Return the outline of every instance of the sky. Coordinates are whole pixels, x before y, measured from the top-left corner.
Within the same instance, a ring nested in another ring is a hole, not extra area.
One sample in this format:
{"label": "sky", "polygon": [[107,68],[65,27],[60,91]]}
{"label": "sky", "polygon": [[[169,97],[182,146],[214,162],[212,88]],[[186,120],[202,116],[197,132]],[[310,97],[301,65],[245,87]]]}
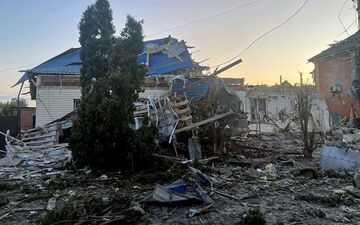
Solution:
{"label": "sky", "polygon": [[[250,5],[207,20],[171,30],[169,28],[212,16],[248,3],[255,2],[253,0],[145,0],[110,0],[110,4],[113,11],[114,24],[118,35],[124,25],[127,13],[139,20],[143,18],[145,39],[155,39],[170,36],[186,41],[188,45],[195,47],[189,51],[197,62],[206,60],[202,65],[211,67],[222,63],[242,52],[254,40],[292,15],[306,0],[262,0]],[[351,0],[309,0],[308,4],[290,21],[256,43],[240,57],[244,62],[220,75],[224,77],[245,77],[245,83],[254,84],[272,84],[279,83],[280,76],[292,83],[299,82],[299,71],[304,72],[306,80],[311,81],[310,73],[314,67],[307,60],[328,47],[332,43],[344,39],[348,36],[338,18],[342,5],[346,2],[340,16],[341,20],[347,27],[355,21],[356,13]],[[78,39],[79,35],[77,26],[80,20],[82,12],[96,0],[0,0],[0,102],[16,95],[20,87],[10,88],[23,75],[19,70],[31,68],[55,56],[72,47],[79,47]],[[355,23],[347,30],[350,35],[357,31],[357,24]],[[165,30],[169,31],[160,33]]]}

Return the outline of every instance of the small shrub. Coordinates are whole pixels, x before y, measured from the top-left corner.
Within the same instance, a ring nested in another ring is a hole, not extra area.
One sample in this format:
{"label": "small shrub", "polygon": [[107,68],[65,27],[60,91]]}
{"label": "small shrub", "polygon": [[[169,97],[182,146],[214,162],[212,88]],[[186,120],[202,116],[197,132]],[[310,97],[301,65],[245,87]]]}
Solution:
{"label": "small shrub", "polygon": [[236,224],[239,225],[265,225],[266,223],[265,218],[261,211],[258,209],[250,209],[248,213],[243,216],[242,220],[238,223]]}
{"label": "small shrub", "polygon": [[79,217],[75,208],[72,204],[68,203],[58,210],[49,212],[46,216],[39,221],[39,224],[42,225],[48,225],[55,224],[60,221],[64,221],[60,224],[65,225],[70,225],[74,224]]}

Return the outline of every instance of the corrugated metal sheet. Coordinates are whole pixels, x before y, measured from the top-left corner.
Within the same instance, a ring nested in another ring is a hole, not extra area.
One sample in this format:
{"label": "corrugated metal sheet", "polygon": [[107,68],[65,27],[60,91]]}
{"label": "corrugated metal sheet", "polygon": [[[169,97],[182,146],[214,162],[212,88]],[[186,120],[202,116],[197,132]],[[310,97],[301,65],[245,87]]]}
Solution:
{"label": "corrugated metal sheet", "polygon": [[[153,46],[158,46],[165,45],[170,42],[169,47],[172,53],[174,53],[182,59],[180,60],[169,52],[164,51],[151,54],[149,58],[149,67],[146,75],[153,75],[170,73],[182,69],[193,66],[193,61],[187,49],[185,42],[183,41],[178,42],[177,39],[169,37],[170,38],[157,39],[144,42],[144,53],[138,56],[138,60],[139,64],[146,64],[147,57],[146,50],[146,46],[152,45]],[[14,86],[19,84],[29,79],[30,74],[38,74],[61,75],[73,75],[80,74],[82,63],[79,55],[80,51],[80,48],[71,48],[63,53],[27,71],[22,77]]]}
{"label": "corrugated metal sheet", "polygon": [[81,67],[82,67],[81,63],[82,63],[79,55],[80,51],[80,48],[72,48],[56,56],[37,66],[26,72],[14,86],[15,86],[29,79],[29,77],[31,73],[42,74],[48,74],[65,75],[69,74],[73,75],[76,74],[80,74]]}
{"label": "corrugated metal sheet", "polygon": [[178,42],[178,40],[177,39],[170,36],[166,38],[156,39],[152,40],[144,41],[144,50],[142,51],[146,52],[146,46],[150,44],[160,45],[164,45],[170,42],[171,43],[173,44]]}
{"label": "corrugated metal sheet", "polygon": [[[180,41],[171,46],[170,50],[178,55],[182,60],[182,61],[175,57],[170,54],[165,54],[167,53],[161,52],[155,53],[150,55],[149,60],[149,66],[147,74],[148,75],[164,74],[172,72],[192,66],[193,62],[189,53],[186,46],[184,41]],[[146,64],[146,53],[142,53],[138,58],[139,63]]]}
{"label": "corrugated metal sheet", "polygon": [[175,79],[172,84],[171,90],[171,94],[179,93],[185,88],[186,92],[185,90],[186,95],[189,100],[198,100],[200,99],[208,92],[212,82],[213,82],[215,78],[190,78],[185,81],[181,79]]}

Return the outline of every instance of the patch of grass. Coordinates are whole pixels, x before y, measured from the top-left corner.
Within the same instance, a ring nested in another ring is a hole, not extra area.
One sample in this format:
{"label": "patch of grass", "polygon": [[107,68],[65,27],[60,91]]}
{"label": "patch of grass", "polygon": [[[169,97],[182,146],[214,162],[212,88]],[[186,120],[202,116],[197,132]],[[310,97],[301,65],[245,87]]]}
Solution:
{"label": "patch of grass", "polygon": [[2,207],[8,204],[9,202],[9,200],[5,197],[0,197],[0,207]]}
{"label": "patch of grass", "polygon": [[40,189],[33,185],[26,184],[22,184],[20,187],[20,191],[24,194],[30,194],[28,195],[35,194],[37,193],[37,194],[41,193],[41,190]]}
{"label": "patch of grass", "polygon": [[49,225],[54,224],[60,221],[65,221],[60,224],[62,225],[69,225],[73,224],[79,219],[78,214],[75,207],[72,204],[68,203],[58,210],[49,212],[46,216],[39,221],[39,224],[42,225]]}
{"label": "patch of grass", "polygon": [[23,199],[25,203],[26,202],[31,202],[39,200],[43,200],[48,201],[48,199],[52,197],[54,195],[48,194],[44,194],[45,193],[41,194],[31,194]]}
{"label": "patch of grass", "polygon": [[16,183],[12,183],[2,180],[0,180],[0,191],[9,191],[17,189],[19,187]]}
{"label": "patch of grass", "polygon": [[152,170],[141,172],[143,173],[136,174],[134,177],[134,181],[143,184],[148,184],[152,185],[156,183],[161,184],[166,184],[181,178],[182,176],[188,172],[188,168],[184,167],[181,165],[176,165],[169,173],[168,171],[164,169],[165,170],[150,171]]}
{"label": "patch of grass", "polygon": [[84,210],[85,215],[95,215],[99,213],[103,210],[109,206],[109,204],[105,204],[101,198],[97,197],[91,197],[89,198],[84,200]]}
{"label": "patch of grass", "polygon": [[258,209],[250,209],[248,213],[244,215],[240,222],[237,223],[237,225],[265,225],[266,223],[265,218],[261,211]]}

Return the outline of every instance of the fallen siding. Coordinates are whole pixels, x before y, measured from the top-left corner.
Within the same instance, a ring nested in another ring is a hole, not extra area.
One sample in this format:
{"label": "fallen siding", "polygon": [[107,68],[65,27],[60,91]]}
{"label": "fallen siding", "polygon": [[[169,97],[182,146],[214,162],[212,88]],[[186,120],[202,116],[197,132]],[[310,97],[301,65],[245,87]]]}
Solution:
{"label": "fallen siding", "polygon": [[323,170],[336,169],[344,169],[353,171],[357,171],[360,170],[360,153],[359,151],[347,150],[345,149],[332,146],[325,146],[325,144],[322,148],[322,153],[321,158],[320,165]]}

